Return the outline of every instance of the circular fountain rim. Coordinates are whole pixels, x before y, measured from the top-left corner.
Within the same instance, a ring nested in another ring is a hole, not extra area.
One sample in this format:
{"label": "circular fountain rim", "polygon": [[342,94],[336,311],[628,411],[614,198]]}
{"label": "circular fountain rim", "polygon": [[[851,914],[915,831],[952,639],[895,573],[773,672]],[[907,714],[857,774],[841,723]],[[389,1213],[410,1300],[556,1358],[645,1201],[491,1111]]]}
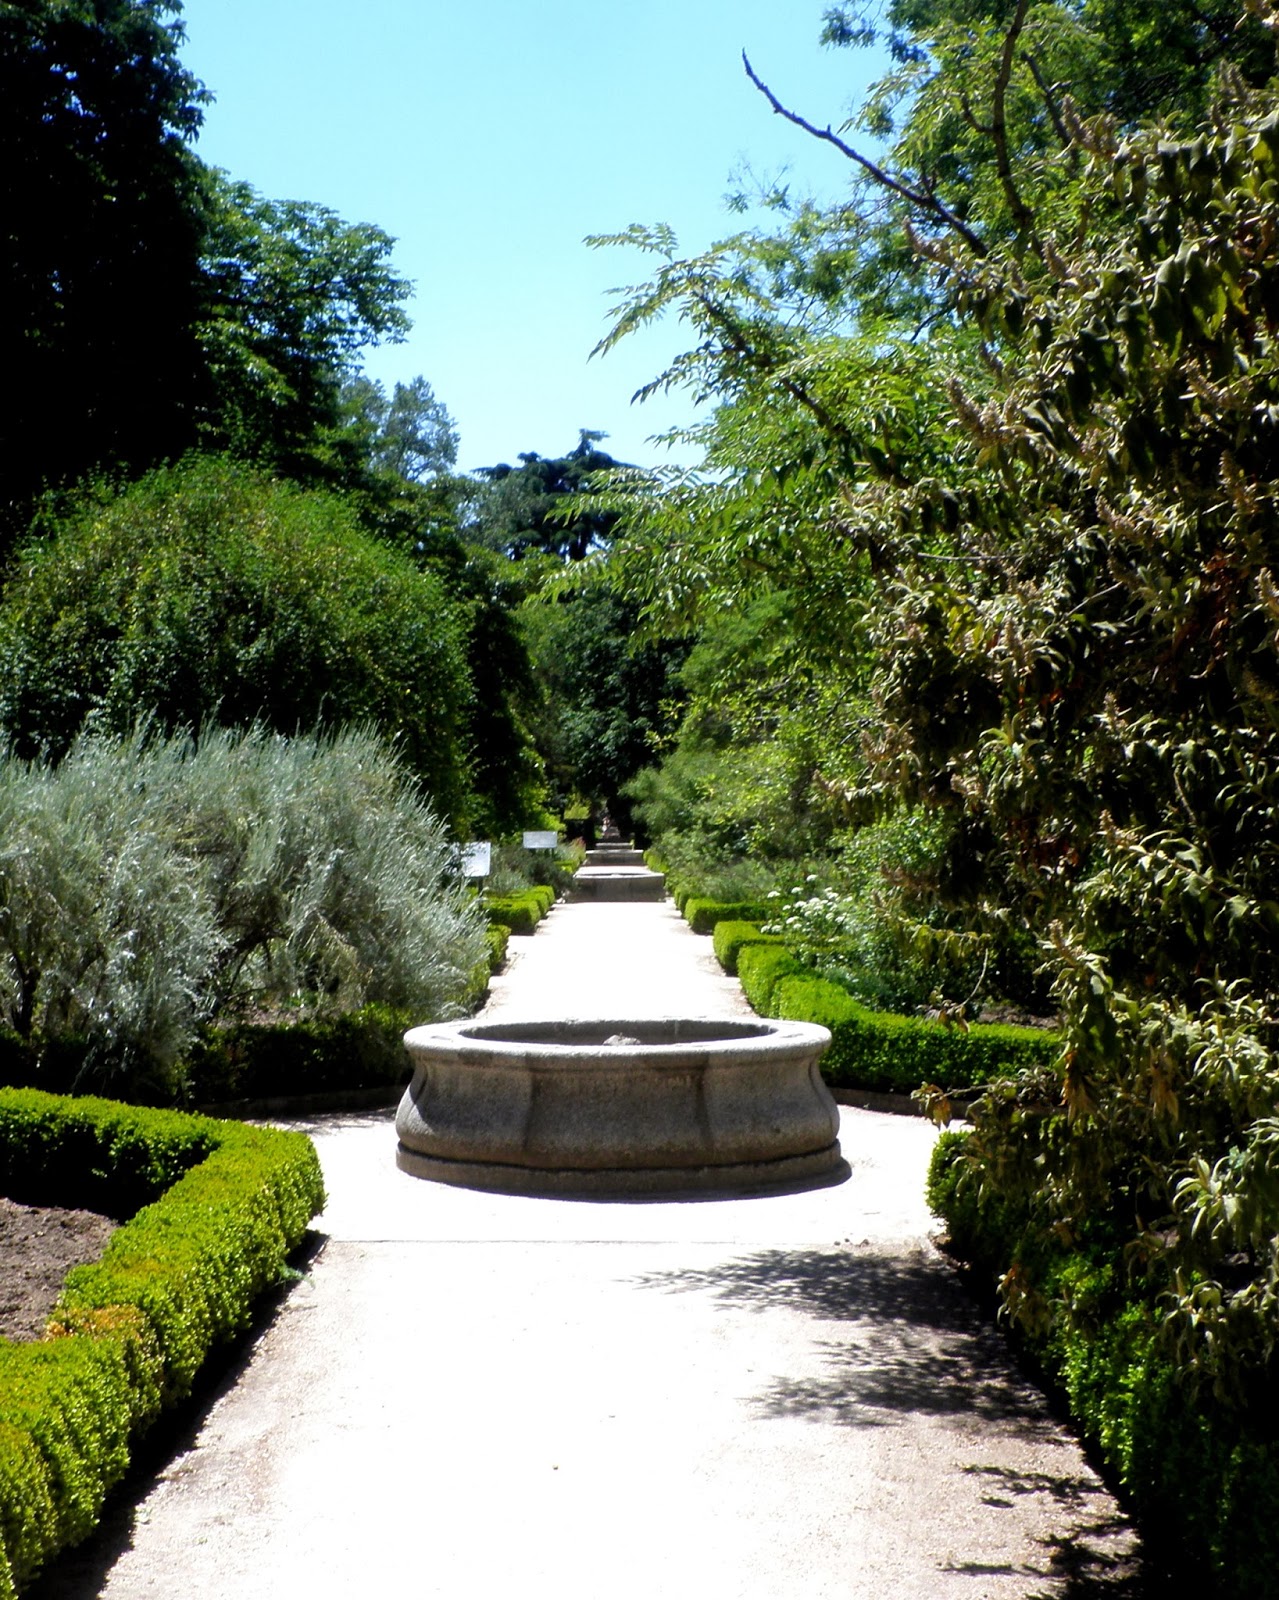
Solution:
{"label": "circular fountain rim", "polygon": [[[598,1065],[644,1062],[656,1065],[664,1061],[744,1054],[774,1056],[801,1050],[824,1050],[830,1042],[830,1032],[820,1025],[781,1019],[756,1018],[672,1017],[555,1018],[521,1017],[482,1022],[472,1018],[420,1026],[405,1033],[404,1042],[411,1054],[461,1056],[527,1064],[566,1065],[576,1058]],[[653,1033],[674,1030],[673,1037],[653,1038]]]}

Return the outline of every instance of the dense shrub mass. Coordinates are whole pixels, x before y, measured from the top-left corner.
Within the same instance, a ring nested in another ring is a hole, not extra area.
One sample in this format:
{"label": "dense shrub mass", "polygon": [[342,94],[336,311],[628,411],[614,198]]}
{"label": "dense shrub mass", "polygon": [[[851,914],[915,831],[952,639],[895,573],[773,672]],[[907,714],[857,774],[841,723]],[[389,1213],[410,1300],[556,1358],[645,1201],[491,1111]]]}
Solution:
{"label": "dense shrub mass", "polygon": [[424,1021],[463,1003],[485,956],[483,917],[453,873],[451,847],[440,825],[391,751],[368,732],[288,739],[258,730],[242,736],[214,728],[197,740],[82,736],[57,768],[40,761],[0,760],[0,1016],[23,1047],[0,1057],[6,1064],[34,1066],[39,1080],[106,1084],[135,1097],[183,1098],[189,1061],[202,1029],[256,1019],[322,1022],[374,1002]]}
{"label": "dense shrub mass", "polygon": [[221,458],[201,457],[153,473],[118,493],[91,500],[25,547],[0,600],[0,722],[18,755],[61,757],[86,725],[124,735],[146,714],[162,729],[259,725],[284,734],[365,722],[393,740],[443,816],[452,821],[465,810],[468,788],[465,730],[470,688],[464,653],[464,619],[437,579],[362,533],[348,508],[336,497],[277,483]]}
{"label": "dense shrub mass", "polygon": [[0,1090],[0,1191],[24,1202],[90,1205],[128,1221],[114,1233],[100,1262],[71,1272],[44,1340],[20,1345],[0,1340],[0,1598],[8,1600],[60,1549],[83,1538],[97,1522],[106,1492],[127,1469],[132,1443],[163,1407],[184,1397],[211,1350],[246,1327],[254,1298],[273,1283],[324,1199],[315,1148],[301,1135],[86,1099],[68,1100],[31,1091]]}

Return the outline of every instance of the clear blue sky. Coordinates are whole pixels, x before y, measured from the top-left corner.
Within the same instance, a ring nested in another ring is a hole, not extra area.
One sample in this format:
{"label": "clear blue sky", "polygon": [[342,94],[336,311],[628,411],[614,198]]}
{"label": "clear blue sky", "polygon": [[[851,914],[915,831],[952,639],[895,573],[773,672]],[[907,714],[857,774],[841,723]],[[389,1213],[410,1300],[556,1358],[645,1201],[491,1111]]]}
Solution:
{"label": "clear blue sky", "polygon": [[588,250],[582,238],[640,223],[669,222],[689,253],[740,227],[722,203],[744,163],[768,179],[786,170],[795,189],[835,199],[847,182],[844,158],[773,115],[741,70],[741,49],[784,101],[822,125],[848,116],[882,65],[870,54],[820,47],[822,0],[788,5],[772,0],[649,0],[646,5],[586,4],[579,0],[361,0],[185,0],[183,61],[214,93],[199,146],[202,157],[274,198],[316,200],[353,222],[374,222],[396,238],[395,268],[415,285],[409,341],[368,351],[365,370],[388,385],[423,373],[461,430],[460,467],[469,470],[531,450],[553,456],[573,447],[581,426],[606,430],[615,457],[643,463],[670,458],[644,441],[692,414],[686,402],[656,400],[632,407],[629,397],[682,346],[677,325],[588,363],[589,352],[606,327],[607,289],[646,276],[644,260],[633,252]]}

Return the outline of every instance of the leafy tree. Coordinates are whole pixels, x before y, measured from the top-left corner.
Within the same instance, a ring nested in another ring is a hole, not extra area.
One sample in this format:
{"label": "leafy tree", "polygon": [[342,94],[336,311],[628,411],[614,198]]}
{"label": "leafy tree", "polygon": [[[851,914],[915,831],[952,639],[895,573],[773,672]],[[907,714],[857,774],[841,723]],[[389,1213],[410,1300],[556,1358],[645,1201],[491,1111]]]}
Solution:
{"label": "leafy tree", "polygon": [[561,803],[577,796],[610,813],[623,829],[631,826],[631,806],[624,787],[640,768],[650,764],[673,728],[675,707],[681,695],[675,674],[687,648],[679,641],[644,641],[636,637],[637,610],[603,588],[593,587],[560,602],[534,602],[527,611],[534,665],[544,696],[542,716],[534,723],[534,735]]}
{"label": "leafy tree", "polygon": [[260,725],[285,734],[366,722],[394,741],[444,818],[462,821],[469,804],[467,733],[471,688],[465,660],[465,620],[439,580],[362,533],[349,509],[337,497],[272,482],[244,467],[216,458],[194,458],[177,467],[158,470],[121,492],[90,498],[70,518],[31,543],[0,602],[0,722],[18,756],[61,756],[84,725],[124,733],[147,714],[163,729]]}
{"label": "leafy tree", "polygon": [[0,146],[3,150],[3,309],[0,313],[0,357],[10,398],[0,422],[0,508],[11,538],[43,484],[67,482],[104,463],[149,464],[187,446],[194,437],[203,363],[196,333],[203,289],[200,168],[186,145],[199,126],[204,92],[178,61],[178,4],[162,0],[14,0],[0,8]]}
{"label": "leafy tree", "polygon": [[396,383],[388,401],[378,392],[373,410],[377,424],[372,460],[375,467],[417,482],[451,471],[456,465],[458,433],[446,408],[435,396],[428,381],[419,375],[407,385]]}
{"label": "leafy tree", "polygon": [[523,626],[536,687],[535,697],[524,697],[519,718],[530,729],[557,804],[583,799],[594,809],[608,809],[627,827],[631,810],[622,790],[628,778],[650,760],[669,720],[669,700],[677,692],[671,673],[681,649],[635,640],[636,610],[599,587],[555,588],[564,567],[602,556],[610,547],[618,513],[601,505],[591,491],[600,476],[620,467],[597,443],[604,435],[583,429],[577,447],[562,458],[549,459],[532,452],[521,453],[519,468],[504,463],[480,472],[485,481],[474,501],[463,532],[472,547],[486,547],[526,570]]}
{"label": "leafy tree", "polygon": [[[1144,0],[1093,0],[1086,10],[1047,8],[1033,19],[1031,35],[1022,30],[1015,42],[1019,63],[1053,94],[1041,97],[1043,115],[1049,118],[1067,94],[1080,115],[1107,113],[1129,128],[1144,119],[1176,117],[1188,128],[1208,110],[1214,69],[1225,61],[1242,70],[1253,87],[1262,87],[1271,73],[1272,55],[1259,14],[1242,14],[1232,0],[1207,0],[1206,4]],[[1017,9],[1015,0],[892,0],[881,11],[840,3],[827,10],[822,41],[838,46],[885,44],[899,69],[918,69],[927,77],[940,77],[952,71],[954,61],[937,47],[949,32],[958,45],[966,32],[973,67],[983,34],[1001,46]],[[862,118],[867,124],[890,128],[889,107],[903,102],[908,81],[895,72],[871,96]],[[1036,48],[1036,31],[1070,49],[1070,76],[1050,71],[1047,58]],[[967,132],[978,133],[976,108],[985,103],[991,81],[974,75]],[[989,152],[972,145],[976,160],[985,166]]]}
{"label": "leafy tree", "polygon": [[680,713],[679,731],[651,744],[665,755],[660,768],[643,770],[627,787],[639,819],[666,859],[703,872],[746,856],[765,862],[793,861],[823,850],[845,820],[840,795],[823,792],[812,780],[818,749],[834,723],[848,721],[848,707],[810,674],[796,647],[793,599],[786,591],[763,591],[741,610],[706,619],[675,676],[675,692],[668,692],[667,717]]}
{"label": "leafy tree", "polygon": [[325,441],[325,470],[368,531],[442,582],[465,625],[467,663],[472,688],[466,732],[475,796],[470,823],[479,834],[507,835],[544,819],[545,781],[529,728],[540,698],[519,611],[538,580],[532,568],[520,566],[477,539],[471,515],[478,487],[474,479],[452,472],[458,436],[448,412],[421,376],[406,385],[397,383],[390,398],[380,385],[364,377],[347,380],[341,392],[342,423]]}
{"label": "leafy tree", "polygon": [[[12,539],[42,487],[68,485],[96,469],[139,471],[203,442],[303,478],[324,477],[326,436],[339,422],[339,389],[364,344],[402,336],[409,286],[390,270],[390,239],[376,227],[348,224],[321,205],[272,201],[200,163],[190,148],[207,94],[177,59],[182,36],[174,0],[16,0],[0,9],[0,135],[5,153],[5,299],[0,321],[0,352],[15,402],[0,425],[0,510]],[[416,449],[447,449],[447,432],[414,435],[430,396],[411,388],[390,402],[384,452],[393,435],[407,468]]]}
{"label": "leafy tree", "polygon": [[[1010,925],[1040,938],[1064,1022],[1060,1067],[996,1088],[976,1110],[974,1166],[991,1193],[1025,1205],[1043,1257],[1069,1243],[1098,1251],[1176,1343],[1184,1364],[1243,1416],[1272,1393],[1279,1304],[1279,1191],[1274,1182],[1279,915],[1273,893],[1279,838],[1279,644],[1275,546],[1279,131],[1251,22],[1220,41],[1225,68],[1213,89],[1206,62],[1181,61],[1211,109],[1197,126],[1122,128],[1101,95],[1085,115],[1056,98],[1026,55],[1031,23],[1080,48],[1112,47],[1084,12],[1018,3],[988,26],[942,26],[932,6],[911,38],[917,79],[892,159],[866,176],[855,221],[830,219],[835,253],[892,225],[916,262],[903,293],[860,304],[853,271],[819,294],[806,275],[822,250],[820,219],[806,215],[802,244],[745,236],[687,262],[661,229],[628,236],[661,258],[657,274],[622,305],[614,338],[674,306],[691,320],[700,343],[672,369],[725,402],[706,432],[711,473],[623,478],[601,501],[624,514],[610,567],[651,612],[678,623],[782,587],[801,594],[794,613],[802,656],[871,706],[852,754],[828,741],[820,761],[865,818],[909,802],[952,813],[952,886],[965,888],[976,928]],[[1025,1259],[1005,1279],[1010,1308],[1031,1323],[1089,1315],[1066,1296],[1047,1308]],[[1163,59],[1146,84],[1132,60],[1123,102],[1135,115],[1164,106]],[[967,126],[954,170],[929,164],[948,142],[943,112]]]}
{"label": "leafy tree", "polygon": [[[358,352],[369,343],[402,338],[409,324],[402,304],[411,291],[390,267],[391,238],[373,225],[347,223],[327,208],[307,202],[269,200],[219,171],[206,170],[202,263],[204,311],[197,330],[210,373],[210,400],[202,431],[207,441],[304,479],[322,476],[319,443],[342,422],[342,384],[353,377]],[[443,417],[426,413],[434,397],[419,378],[373,416],[372,454],[396,454],[406,467],[428,439],[413,436],[414,425],[437,428],[432,450],[447,449],[448,425]],[[366,392],[365,409],[377,401]]]}
{"label": "leafy tree", "polygon": [[523,609],[534,585],[526,567],[448,531],[424,531],[415,545],[414,561],[439,580],[466,623],[466,655],[472,691],[467,727],[471,777],[475,796],[471,821],[476,835],[508,836],[545,820],[547,779],[534,736],[542,695],[533,664]]}
{"label": "leafy tree", "polygon": [[[1080,214],[1107,219],[1028,290],[1015,260],[956,261],[966,302],[1004,354],[999,391],[977,404],[955,384],[956,475],[970,486],[960,544],[972,564],[946,572],[913,542],[931,487],[915,484],[889,502],[899,573],[877,620],[877,702],[923,793],[982,818],[995,867],[1048,936],[1067,1038],[1062,1077],[991,1096],[979,1120],[977,1149],[990,1181],[1025,1197],[1043,1230],[1085,1235],[1104,1217],[1167,1303],[1183,1359],[1236,1403],[1269,1381],[1279,1289],[1279,1197],[1272,1184],[1279,914],[1272,891],[1279,854],[1278,600],[1273,585],[1279,374],[1274,334],[1279,277],[1274,214],[1279,132],[1270,97],[1235,89],[1217,105],[1217,127],[1178,141],[1147,132],[1117,145],[1104,124],[1092,125],[1079,192]],[[949,716],[924,715],[944,694]]]}

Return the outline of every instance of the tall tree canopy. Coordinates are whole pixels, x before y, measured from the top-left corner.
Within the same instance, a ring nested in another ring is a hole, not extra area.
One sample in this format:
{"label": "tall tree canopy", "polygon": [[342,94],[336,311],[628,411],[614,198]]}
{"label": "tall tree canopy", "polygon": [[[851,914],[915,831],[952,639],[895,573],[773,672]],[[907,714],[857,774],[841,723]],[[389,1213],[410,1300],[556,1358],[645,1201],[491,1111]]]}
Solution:
{"label": "tall tree canopy", "polygon": [[[409,325],[403,306],[411,287],[390,268],[391,238],[372,224],[348,224],[326,207],[308,202],[270,200],[219,172],[206,170],[203,176],[204,228],[201,255],[202,316],[196,332],[208,367],[208,403],[200,431],[205,442],[256,458],[293,476],[316,476],[324,433],[342,423],[342,384],[356,376],[358,354],[367,344],[402,338]],[[400,422],[407,421],[408,406],[398,398]]]}
{"label": "tall tree canopy", "polygon": [[520,453],[518,468],[504,462],[479,471],[489,486],[476,502],[478,528],[485,541],[517,558],[540,553],[575,562],[608,545],[616,516],[597,507],[584,492],[592,475],[614,469],[620,464],[597,446],[605,434],[582,428],[578,445],[563,458],[544,458],[536,452]]}
{"label": "tall tree canopy", "polygon": [[197,331],[204,288],[202,174],[187,144],[199,126],[203,90],[178,60],[178,5],[165,0],[12,0],[0,7],[0,202],[4,212],[0,352],[8,394],[0,427],[0,499],[19,520],[30,497],[46,481],[67,481],[100,464],[127,462],[144,465],[187,446],[195,437],[203,362]]}
{"label": "tall tree canopy", "polygon": [[340,390],[366,343],[403,336],[408,285],[390,268],[391,240],[375,226],[349,224],[319,204],[271,200],[199,162],[191,148],[207,95],[178,59],[181,32],[177,0],[15,0],[0,7],[0,191],[5,213],[0,347],[11,398],[0,426],[0,508],[11,540],[42,487],[65,485],[97,469],[138,471],[193,447],[226,448],[297,477],[325,476],[329,433],[341,423]]}

